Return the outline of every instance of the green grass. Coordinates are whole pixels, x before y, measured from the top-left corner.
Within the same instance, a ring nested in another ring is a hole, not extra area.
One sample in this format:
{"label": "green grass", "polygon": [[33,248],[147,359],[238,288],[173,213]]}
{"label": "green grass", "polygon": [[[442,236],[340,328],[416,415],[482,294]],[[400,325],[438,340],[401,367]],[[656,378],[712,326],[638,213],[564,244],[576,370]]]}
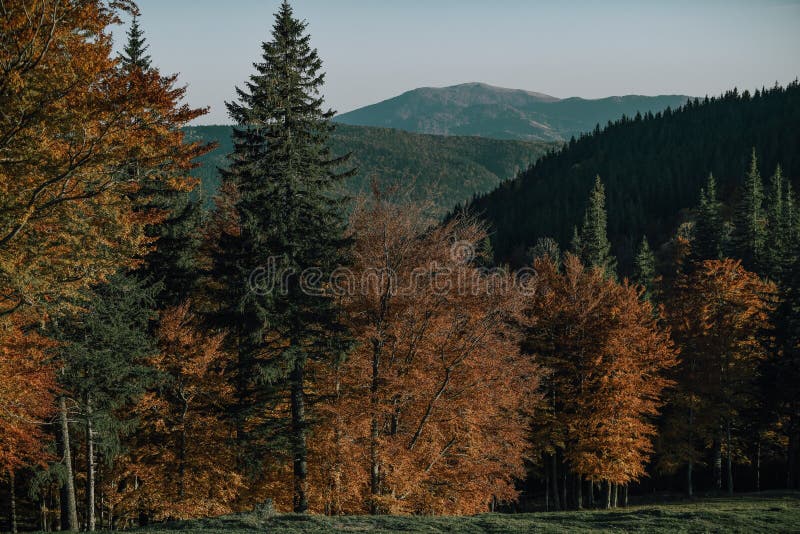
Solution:
{"label": "green grass", "polygon": [[224,533],[229,534],[255,532],[303,533],[342,532],[506,533],[523,532],[627,532],[668,533],[709,532],[740,533],[763,532],[800,532],[800,493],[766,493],[745,495],[728,498],[708,498],[667,504],[635,506],[608,511],[603,510],[517,514],[485,514],[467,517],[349,516],[340,517],[308,516],[285,514],[262,520],[250,514],[242,514],[160,525],[136,530],[137,533],[199,532],[205,534]]}

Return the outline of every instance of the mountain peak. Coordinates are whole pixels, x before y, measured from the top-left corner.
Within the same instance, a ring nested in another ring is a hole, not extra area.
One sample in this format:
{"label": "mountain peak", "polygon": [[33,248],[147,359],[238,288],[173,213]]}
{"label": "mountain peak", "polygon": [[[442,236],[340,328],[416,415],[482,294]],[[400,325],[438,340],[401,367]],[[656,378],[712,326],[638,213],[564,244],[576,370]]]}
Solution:
{"label": "mountain peak", "polygon": [[633,116],[637,113],[656,112],[669,106],[674,107],[684,104],[688,97],[680,95],[646,97],[633,95],[592,100],[574,98],[561,99],[537,92],[499,87],[480,82],[469,82],[445,87],[423,87],[411,90],[384,101],[336,116],[334,120],[344,124],[393,128],[419,133],[478,136],[505,139],[564,141],[583,132],[590,131],[598,124],[617,119],[623,115]]}

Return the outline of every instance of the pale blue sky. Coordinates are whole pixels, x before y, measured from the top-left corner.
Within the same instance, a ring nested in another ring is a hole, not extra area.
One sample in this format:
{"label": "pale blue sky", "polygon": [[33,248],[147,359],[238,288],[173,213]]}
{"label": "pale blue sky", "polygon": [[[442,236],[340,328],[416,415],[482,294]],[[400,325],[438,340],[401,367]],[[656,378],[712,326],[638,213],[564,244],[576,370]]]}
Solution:
{"label": "pale blue sky", "polygon": [[[641,1],[410,0],[297,0],[293,2],[296,15],[308,21],[313,44],[320,52],[327,74],[325,93],[328,105],[341,112],[374,103],[420,86],[443,86],[472,81],[541,92],[559,97],[578,96],[590,98],[627,94],[717,94],[734,86],[751,89],[780,82],[784,84],[800,76],[800,0]],[[197,123],[229,123],[223,102],[232,98],[234,85],[240,85],[252,72],[251,63],[258,58],[261,41],[267,40],[279,0],[139,0],[141,20],[155,64],[165,73],[181,73],[180,80],[189,85],[188,100],[194,106],[211,106],[211,112]],[[125,27],[114,32],[119,40]]]}

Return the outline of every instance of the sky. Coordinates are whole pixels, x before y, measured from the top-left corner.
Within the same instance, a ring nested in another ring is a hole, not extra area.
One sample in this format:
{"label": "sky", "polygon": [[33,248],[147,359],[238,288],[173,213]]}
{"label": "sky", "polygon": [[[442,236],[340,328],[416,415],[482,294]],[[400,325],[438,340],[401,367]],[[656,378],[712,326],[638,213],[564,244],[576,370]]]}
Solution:
{"label": "sky", "polygon": [[[800,75],[800,0],[679,0],[665,1],[605,0],[295,0],[292,4],[297,17],[304,19],[327,72],[324,93],[327,105],[341,113],[381,101],[418,87],[439,87],[474,81],[549,94],[554,96],[594,98],[630,94],[684,94],[692,96],[714,95],[735,87],[749,89],[788,83]],[[187,102],[196,107],[210,106],[210,113],[194,122],[198,124],[230,124],[223,102],[234,99],[234,89],[253,73],[252,63],[259,59],[261,41],[269,40],[277,0],[138,0],[140,19],[154,64],[164,73],[180,73],[180,83],[188,85]],[[126,26],[114,29],[116,45],[121,47]]]}

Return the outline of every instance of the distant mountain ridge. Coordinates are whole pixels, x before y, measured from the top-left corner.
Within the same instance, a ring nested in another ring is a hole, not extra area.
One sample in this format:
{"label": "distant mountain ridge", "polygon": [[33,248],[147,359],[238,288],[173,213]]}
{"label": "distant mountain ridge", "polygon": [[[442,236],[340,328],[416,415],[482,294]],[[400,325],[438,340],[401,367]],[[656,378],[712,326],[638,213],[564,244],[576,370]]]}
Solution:
{"label": "distant mountain ridge", "polygon": [[638,95],[614,96],[598,99],[586,99],[575,97],[562,99],[537,92],[497,87],[482,83],[474,82],[441,88],[425,87],[405,92],[398,96],[336,116],[334,120],[343,124],[392,128],[418,133],[476,136],[503,139],[554,141],[568,141],[570,137],[594,130],[597,124],[603,126],[609,121],[619,119],[623,114],[632,117],[637,113],[658,112],[670,107],[675,108],[685,103],[690,97],[683,95],[642,96]]}
{"label": "distant mountain ridge", "polygon": [[[358,174],[346,179],[342,185],[345,193],[351,196],[369,192],[373,179],[384,188],[397,186],[413,200],[426,200],[432,202],[432,215],[442,215],[455,206],[470,200],[474,195],[490,191],[499,184],[525,170],[542,155],[557,148],[560,144],[552,143],[450,136],[423,135],[396,130],[338,124],[331,137],[331,149],[334,154],[353,154],[348,164],[358,168]],[[201,179],[203,192],[212,196],[219,188],[220,178],[217,168],[229,165],[226,156],[232,152],[231,126],[223,125],[185,127],[188,141],[217,142],[219,147],[197,159],[199,166],[191,173]]]}

